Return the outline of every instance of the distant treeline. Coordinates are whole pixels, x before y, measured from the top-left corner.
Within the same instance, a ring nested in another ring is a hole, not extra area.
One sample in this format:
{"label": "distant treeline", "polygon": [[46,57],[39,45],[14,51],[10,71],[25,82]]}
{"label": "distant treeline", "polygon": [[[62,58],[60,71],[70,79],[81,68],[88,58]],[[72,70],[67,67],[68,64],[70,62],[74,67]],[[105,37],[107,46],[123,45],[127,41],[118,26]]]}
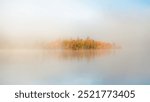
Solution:
{"label": "distant treeline", "polygon": [[62,48],[67,49],[77,50],[82,49],[108,49],[116,47],[115,46],[115,44],[113,44],[105,42],[100,41],[96,41],[88,37],[89,38],[83,39],[79,38],[75,39],[71,39],[63,40],[62,43]]}

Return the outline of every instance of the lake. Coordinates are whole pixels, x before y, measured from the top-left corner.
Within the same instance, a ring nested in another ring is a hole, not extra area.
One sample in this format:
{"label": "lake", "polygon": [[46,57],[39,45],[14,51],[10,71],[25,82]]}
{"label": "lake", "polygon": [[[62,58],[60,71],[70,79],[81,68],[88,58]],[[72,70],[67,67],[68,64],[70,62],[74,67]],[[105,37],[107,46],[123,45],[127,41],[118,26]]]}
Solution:
{"label": "lake", "polygon": [[18,84],[33,85],[89,85],[135,85],[140,84],[145,85],[150,84],[150,62],[149,51],[142,49],[125,49],[98,50],[82,50],[78,51],[66,50],[27,50],[23,49],[7,50],[0,50],[0,85],[14,85]]}

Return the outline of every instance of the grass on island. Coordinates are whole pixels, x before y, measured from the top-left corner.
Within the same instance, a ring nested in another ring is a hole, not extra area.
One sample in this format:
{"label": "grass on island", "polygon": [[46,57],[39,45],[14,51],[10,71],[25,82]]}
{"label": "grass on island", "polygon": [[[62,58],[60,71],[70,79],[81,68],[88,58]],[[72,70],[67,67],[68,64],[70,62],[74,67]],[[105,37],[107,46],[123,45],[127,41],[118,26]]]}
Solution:
{"label": "grass on island", "polygon": [[73,39],[69,39],[59,40],[51,42],[50,42],[47,44],[46,44],[45,48],[52,49],[57,49],[61,48],[62,49],[77,50],[86,50],[91,49],[89,50],[98,49],[105,49],[120,48],[115,45],[117,44],[111,43],[110,43],[102,41],[97,41],[88,37],[85,39],[79,38]]}
{"label": "grass on island", "polygon": [[79,50],[82,49],[108,49],[116,47],[115,46],[115,44],[113,44],[101,41],[96,41],[88,37],[89,38],[83,39],[78,38],[76,39],[71,39],[63,40],[62,43],[62,48],[65,49]]}

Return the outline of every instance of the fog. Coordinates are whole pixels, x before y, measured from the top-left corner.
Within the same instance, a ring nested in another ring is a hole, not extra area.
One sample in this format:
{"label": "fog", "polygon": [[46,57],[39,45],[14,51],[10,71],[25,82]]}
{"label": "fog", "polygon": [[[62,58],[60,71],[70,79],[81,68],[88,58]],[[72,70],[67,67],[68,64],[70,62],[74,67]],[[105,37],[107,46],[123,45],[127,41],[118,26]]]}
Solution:
{"label": "fog", "polygon": [[[35,84],[56,85],[68,84],[75,85],[73,84],[82,85],[80,84],[89,85],[110,85],[115,84],[124,85],[143,85],[150,84],[150,45],[150,0],[0,0],[0,84],[24,84],[31,85]],[[55,50],[36,49],[42,44],[50,44],[54,45],[54,43],[47,43],[53,40],[72,38],[76,39],[77,37],[84,38],[89,37],[95,40],[100,40],[108,42],[113,42],[121,46],[120,49],[108,49],[72,50],[68,49],[64,50],[59,49]]]}
{"label": "fog", "polygon": [[102,0],[0,0],[0,46],[4,46],[11,43],[13,45],[20,46],[26,43],[31,43],[54,40],[55,39],[70,38],[79,37],[84,38],[88,36],[95,39],[100,40],[111,42],[114,42],[126,47],[136,47],[143,46],[143,48],[147,47],[150,40],[150,28],[149,30],[150,24],[150,2],[147,0],[106,0],[108,1]]}

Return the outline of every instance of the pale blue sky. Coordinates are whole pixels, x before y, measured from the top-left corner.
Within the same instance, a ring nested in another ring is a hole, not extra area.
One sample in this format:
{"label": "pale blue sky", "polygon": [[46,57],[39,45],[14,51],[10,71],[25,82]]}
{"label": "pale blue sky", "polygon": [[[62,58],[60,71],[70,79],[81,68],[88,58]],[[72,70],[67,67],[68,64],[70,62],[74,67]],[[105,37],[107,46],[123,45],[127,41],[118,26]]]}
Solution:
{"label": "pale blue sky", "polygon": [[134,43],[141,43],[141,41],[145,41],[149,37],[150,29],[149,31],[150,23],[150,0],[0,0],[0,33],[1,33],[0,37],[12,41],[26,41],[30,39],[47,39],[47,40],[56,38],[73,37],[85,37],[89,36],[96,39],[104,40],[123,43],[128,40],[130,42],[131,38],[133,38]]}

